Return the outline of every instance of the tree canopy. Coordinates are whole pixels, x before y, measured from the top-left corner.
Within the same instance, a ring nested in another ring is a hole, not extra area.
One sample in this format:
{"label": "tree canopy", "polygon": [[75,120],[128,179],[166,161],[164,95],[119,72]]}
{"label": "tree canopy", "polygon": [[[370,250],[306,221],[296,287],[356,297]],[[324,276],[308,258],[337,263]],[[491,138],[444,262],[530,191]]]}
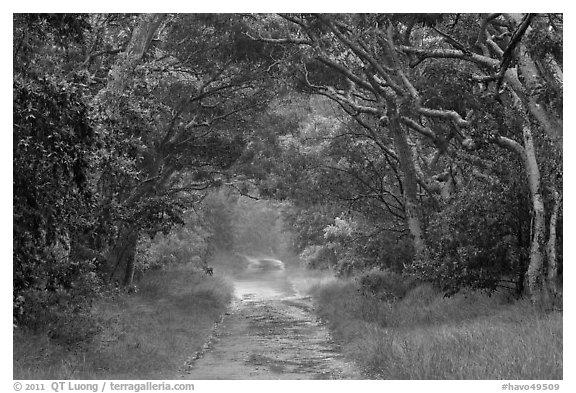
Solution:
{"label": "tree canopy", "polygon": [[506,287],[539,303],[560,295],[562,266],[562,182],[563,16],[559,14],[15,14],[13,21],[13,170],[14,316],[16,321],[33,325],[34,308],[57,308],[61,297],[69,296],[72,304],[86,303],[112,281],[132,286],[135,272],[148,247],[159,259],[162,254],[149,240],[176,232],[197,244],[197,255],[216,249],[242,253],[249,249],[271,254],[280,252],[283,232],[306,267],[333,269],[344,276],[377,267],[435,282],[451,294],[468,285],[489,290]]}

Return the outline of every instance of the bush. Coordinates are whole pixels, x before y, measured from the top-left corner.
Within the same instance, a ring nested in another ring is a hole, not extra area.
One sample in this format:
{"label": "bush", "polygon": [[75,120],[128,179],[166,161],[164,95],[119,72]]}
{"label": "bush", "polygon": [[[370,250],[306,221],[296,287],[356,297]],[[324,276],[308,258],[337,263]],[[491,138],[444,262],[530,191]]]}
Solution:
{"label": "bush", "polygon": [[[526,209],[530,204],[525,199],[527,192],[523,179],[516,167],[506,167],[510,165],[497,158],[493,165],[509,173],[503,178],[489,176],[494,180],[487,184],[477,184],[478,179],[469,180],[470,184],[461,184],[459,191],[459,197],[451,199],[441,211],[431,215],[428,227],[429,258],[410,265],[410,273],[426,280],[432,280],[449,294],[454,294],[464,288],[483,289],[489,291],[495,291],[503,279],[516,278],[524,275],[528,264],[528,257],[530,233],[530,212]],[[518,293],[522,290],[521,285],[517,283],[515,288]]]}
{"label": "bush", "polygon": [[[13,113],[14,129],[13,160],[13,286],[14,299],[13,319],[19,325],[41,326],[62,313],[68,314],[71,307],[68,302],[89,296],[81,289],[84,284],[90,292],[95,288],[88,284],[79,282],[81,276],[95,270],[94,265],[73,260],[69,256],[71,240],[81,231],[84,224],[93,218],[91,210],[92,196],[87,179],[97,139],[87,116],[87,109],[83,97],[83,85],[62,80],[43,72],[36,76],[31,68],[25,74],[15,72],[13,89],[14,107]],[[37,309],[42,316],[32,315]]]}
{"label": "bush", "polygon": [[310,269],[327,269],[334,266],[337,262],[336,256],[333,250],[328,247],[324,246],[312,245],[314,246],[308,246],[300,255],[301,263],[303,267]]}
{"label": "bush", "polygon": [[359,291],[363,296],[374,297],[380,300],[389,301],[394,301],[404,298],[409,290],[414,286],[414,282],[397,273],[387,270],[371,270],[371,271],[364,273],[358,277]]}
{"label": "bush", "polygon": [[89,311],[93,301],[98,297],[102,289],[101,280],[94,271],[95,267],[93,261],[73,261],[65,253],[47,252],[43,267],[37,271],[33,285],[15,292],[13,304],[15,325],[27,328],[35,332],[44,331],[51,337],[58,341],[70,344],[88,340],[96,334],[99,330],[98,324],[90,315]]}
{"label": "bush", "polygon": [[137,252],[137,276],[142,276],[147,270],[156,270],[166,266],[181,264],[191,264],[199,267],[203,262],[201,256],[206,253],[206,244],[202,233],[198,233],[185,226],[176,228],[170,234],[157,233],[153,239],[146,237],[142,237],[139,241]]}

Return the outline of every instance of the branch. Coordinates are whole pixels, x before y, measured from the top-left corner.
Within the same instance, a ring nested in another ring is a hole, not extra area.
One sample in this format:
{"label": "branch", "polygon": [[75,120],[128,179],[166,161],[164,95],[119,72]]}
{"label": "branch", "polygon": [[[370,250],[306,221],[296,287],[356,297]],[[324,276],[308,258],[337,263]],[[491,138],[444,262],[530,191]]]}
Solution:
{"label": "branch", "polygon": [[211,118],[213,119],[203,121],[203,122],[199,123],[196,121],[196,117],[192,119],[189,123],[185,125],[184,130],[192,128],[203,127],[209,127],[218,121],[222,120],[230,116],[239,112],[254,108],[259,105],[257,103],[250,105],[244,106],[230,111],[222,115]]}
{"label": "branch", "polygon": [[225,185],[232,188],[238,192],[241,195],[257,201],[261,200],[260,198],[247,193],[242,191],[233,183],[226,183]]}
{"label": "branch", "polygon": [[346,113],[352,117],[357,123],[367,130],[370,135],[369,138],[374,141],[381,150],[388,156],[396,160],[398,159],[395,153],[387,147],[379,140],[378,135],[374,129],[368,124],[359,117],[360,113],[354,112],[348,107],[343,103],[339,101],[336,101],[343,109]]}
{"label": "branch", "polygon": [[[389,51],[392,58],[396,73],[399,75],[406,89],[412,98],[418,112],[424,116],[441,118],[445,119],[449,119],[461,126],[468,127],[470,123],[462,118],[456,111],[450,110],[442,110],[426,108],[422,106],[422,101],[419,93],[417,90],[407,77],[400,66],[400,63],[395,54],[395,48],[393,40],[392,27],[390,26],[387,30],[387,38],[386,43],[388,46]],[[467,53],[466,56],[470,56]]]}
{"label": "branch", "polygon": [[441,110],[419,107],[418,112],[423,115],[429,117],[435,117],[439,118],[452,120],[456,124],[463,127],[467,127],[471,124],[469,121],[462,118],[456,111],[450,110]]}
{"label": "branch", "polygon": [[428,180],[428,176],[424,172],[421,167],[419,160],[420,156],[416,145],[408,135],[408,143],[414,157],[413,164],[417,182],[425,191],[429,196],[435,208],[438,209],[439,205],[433,193],[439,193],[440,191],[438,184],[434,184]]}
{"label": "branch", "polygon": [[494,42],[492,38],[486,38],[486,41],[487,43],[496,55],[497,55],[501,60],[504,54],[504,53],[500,47]]}
{"label": "branch", "polygon": [[337,102],[342,102],[354,109],[356,112],[363,113],[368,113],[378,116],[382,115],[379,109],[367,106],[363,106],[356,103],[350,99],[346,97],[343,93],[338,92],[337,90],[330,86],[324,86],[314,85],[309,81],[307,69],[304,64],[304,79],[308,87],[316,90],[317,94],[323,95]]}
{"label": "branch", "polygon": [[399,76],[407,90],[410,95],[416,101],[418,106],[420,106],[420,98],[418,93],[415,87],[410,82],[400,66],[400,62],[396,54],[396,49],[394,46],[392,26],[390,25],[387,29],[387,39],[385,40],[385,44],[388,48],[389,54],[392,60],[394,70]]}
{"label": "branch", "polygon": [[[182,132],[179,136],[179,138],[176,138],[175,143],[174,141],[174,146],[180,146],[186,143],[193,141],[199,140],[205,137],[214,131],[208,127],[208,130],[205,132],[199,135],[193,135],[189,137],[184,140],[178,141],[178,139],[183,137],[184,133]],[[198,127],[202,127],[204,125],[200,124],[196,126]]]}
{"label": "branch", "polygon": [[513,51],[520,41],[524,35],[530,24],[532,19],[536,15],[529,13],[524,16],[522,21],[513,34],[510,40],[509,44],[505,50],[502,56],[502,61],[498,73],[500,77],[499,81],[497,85],[498,90],[504,78],[504,75],[510,64],[512,60],[513,54],[512,56]]}
{"label": "branch", "polygon": [[87,55],[81,66],[86,66],[92,60],[97,57],[107,54],[116,54],[121,52],[125,50],[126,48],[125,46],[119,48],[107,50],[103,50],[96,52]]}
{"label": "branch", "polygon": [[339,72],[358,85],[359,85],[370,91],[374,91],[373,87],[370,84],[353,73],[345,67],[333,61],[323,57],[317,57],[318,60],[324,64],[334,69]]}
{"label": "branch", "polygon": [[302,20],[292,16],[288,14],[283,13],[279,13],[278,15],[287,20],[291,22],[300,26],[305,29],[308,29],[308,27]]}
{"label": "branch", "polygon": [[318,17],[322,22],[328,26],[337,38],[348,46],[363,62],[365,61],[374,68],[380,76],[384,78],[387,84],[398,94],[402,96],[405,94],[402,88],[394,81],[390,75],[394,71],[379,63],[374,57],[354,43],[338,30],[332,21],[323,15],[319,15]]}
{"label": "branch", "polygon": [[[376,189],[368,182],[362,178],[356,173],[341,168],[335,167],[328,165],[324,165],[325,168],[344,173],[354,178],[370,190],[374,195],[364,195],[360,194],[353,198],[356,200],[362,198],[372,198],[376,199],[384,204],[388,211],[393,215],[399,218],[404,219],[404,217],[393,211],[390,204],[385,199],[384,193]],[[396,201],[398,200],[391,192],[387,191],[386,194],[393,196]],[[394,206],[393,207],[399,210],[403,210],[404,209]]]}
{"label": "branch", "polygon": [[492,141],[497,145],[501,147],[517,154],[524,160],[526,154],[523,146],[519,143],[513,140],[506,137],[500,136],[495,136]]}
{"label": "branch", "polygon": [[314,43],[310,40],[305,39],[289,38],[280,38],[278,39],[262,37],[260,34],[258,37],[253,37],[248,33],[244,32],[243,34],[255,41],[270,43],[275,44],[287,44],[304,45],[313,46]]}
{"label": "branch", "polygon": [[501,15],[499,12],[495,14],[490,14],[482,19],[480,26],[480,28],[475,44],[477,46],[481,49],[484,56],[490,57],[490,53],[486,45],[486,43],[489,37],[487,29],[489,22]]}
{"label": "branch", "polygon": [[465,54],[465,55],[469,56],[473,53],[461,43],[449,35],[441,31],[435,27],[432,27],[432,29],[442,36],[448,43]]}
{"label": "branch", "polygon": [[482,66],[488,67],[495,70],[499,67],[500,62],[497,60],[487,56],[480,55],[473,53],[469,55],[458,50],[450,49],[428,49],[416,48],[409,46],[402,45],[398,48],[405,53],[414,54],[421,57],[420,61],[421,61],[427,58],[451,58],[469,61]]}
{"label": "branch", "polygon": [[412,129],[416,131],[422,135],[435,141],[437,140],[437,137],[435,133],[428,127],[423,126],[419,124],[415,121],[414,120],[404,116],[402,116],[401,121],[406,125]]}
{"label": "branch", "polygon": [[358,114],[354,115],[350,115],[355,119],[355,121],[363,127],[368,131],[370,135],[370,139],[374,141],[379,148],[388,156],[394,159],[394,160],[398,160],[396,154],[382,143],[379,139],[376,131],[360,118]]}
{"label": "branch", "polygon": [[169,189],[162,194],[166,195],[170,195],[175,194],[180,192],[199,191],[205,190],[213,186],[214,182],[215,181],[210,181],[206,183],[197,183],[193,184],[193,183],[181,187]]}

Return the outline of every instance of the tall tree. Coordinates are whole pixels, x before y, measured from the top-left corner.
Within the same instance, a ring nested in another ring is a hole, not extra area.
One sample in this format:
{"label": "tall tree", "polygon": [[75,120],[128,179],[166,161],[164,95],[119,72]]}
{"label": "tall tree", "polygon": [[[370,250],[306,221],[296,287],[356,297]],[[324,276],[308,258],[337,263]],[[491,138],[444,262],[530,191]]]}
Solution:
{"label": "tall tree", "polygon": [[107,255],[109,268],[114,276],[121,272],[125,284],[131,284],[134,268],[134,252],[140,231],[156,231],[163,225],[176,220],[186,206],[201,197],[199,192],[227,181],[231,166],[241,153],[248,130],[243,124],[266,104],[268,71],[270,60],[258,52],[257,45],[250,47],[251,41],[244,39],[241,33],[243,18],[239,16],[217,15],[182,15],[166,17],[159,15],[141,15],[133,31],[125,53],[121,53],[111,72],[108,84],[94,99],[94,116],[103,134],[123,133],[125,144],[116,154],[125,157],[131,170],[103,171],[101,178],[112,184],[114,197],[128,213],[122,216],[118,239]]}
{"label": "tall tree", "polygon": [[[351,116],[364,124],[382,141],[382,133],[388,132],[392,141],[386,147],[395,153],[402,173],[406,225],[411,233],[417,260],[425,261],[427,253],[426,236],[415,190],[419,187],[429,192],[434,181],[451,166],[451,158],[459,150],[474,152],[484,143],[495,143],[520,155],[524,164],[534,222],[529,265],[527,273],[528,288],[533,300],[538,303],[543,297],[545,214],[536,140],[542,138],[536,131],[544,130],[543,137],[552,139],[558,146],[561,123],[558,104],[561,100],[561,66],[556,51],[541,53],[540,70],[529,49],[528,38],[541,37],[556,44],[561,41],[561,29],[550,27],[556,15],[378,15],[324,15],[293,14],[263,18],[269,29],[255,29],[251,36],[256,40],[272,44],[297,46],[296,59],[301,66],[301,80],[310,91],[327,96],[340,104]],[[482,123],[498,114],[493,102],[508,100],[506,105],[517,124],[508,129],[498,126],[488,132]],[[453,87],[452,93],[438,98],[429,88],[431,77]],[[556,81],[548,91],[542,82],[547,78]],[[556,149],[552,159],[557,162],[562,149]],[[547,174],[547,178],[554,182],[554,177]],[[521,138],[512,137],[519,132]]]}

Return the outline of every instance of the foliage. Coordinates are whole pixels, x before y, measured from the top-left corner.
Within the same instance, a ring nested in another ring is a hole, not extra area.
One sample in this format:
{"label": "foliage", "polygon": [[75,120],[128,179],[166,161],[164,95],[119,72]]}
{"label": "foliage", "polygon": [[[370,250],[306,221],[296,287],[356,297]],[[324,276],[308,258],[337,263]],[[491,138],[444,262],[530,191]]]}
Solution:
{"label": "foliage", "polygon": [[236,252],[251,255],[279,255],[284,252],[285,245],[284,234],[280,225],[280,217],[277,210],[278,205],[266,200],[255,200],[244,197],[239,197],[235,206],[235,215],[233,224],[235,249]]}
{"label": "foliage", "polygon": [[145,237],[141,239],[138,246],[137,263],[136,267],[138,276],[143,276],[149,270],[156,270],[166,267],[177,265],[188,265],[193,266],[200,270],[200,267],[203,262],[202,258],[206,252],[208,237],[207,233],[200,227],[192,227],[188,218],[188,225],[179,226],[175,228],[168,234],[158,233],[152,239]]}
{"label": "foliage", "polygon": [[399,215],[401,208],[399,202],[397,178],[386,172],[393,169],[376,143],[353,136],[361,130],[344,118],[338,108],[325,99],[312,97],[307,104],[310,108],[301,115],[297,132],[280,137],[278,149],[281,154],[270,167],[272,175],[259,184],[264,192],[278,198],[288,198],[294,206],[283,208],[284,227],[294,234],[294,250],[301,253],[300,258],[306,266],[332,266],[340,275],[348,275],[374,266],[391,268],[400,271],[411,258],[411,251],[407,239],[398,227],[403,225]]}
{"label": "foliage", "polygon": [[414,286],[414,282],[399,274],[388,270],[373,270],[361,274],[357,279],[358,281],[359,291],[363,296],[374,297],[383,301],[396,301],[404,298],[410,289]]}
{"label": "foliage", "polygon": [[[171,15],[157,33],[158,41],[145,48],[142,58],[132,62],[123,50],[139,38],[137,31],[145,21],[144,16],[107,14],[77,15],[15,14],[14,22],[14,315],[19,323],[42,326],[42,318],[52,318],[38,310],[62,316],[55,306],[60,304],[65,315],[77,307],[79,314],[116,271],[125,274],[124,282],[130,283],[135,252],[139,240],[139,271],[173,259],[195,259],[207,250],[208,234],[199,230],[196,236],[186,235],[193,242],[185,247],[166,238],[169,232],[183,223],[184,213],[203,199],[203,191],[220,185],[232,175],[233,166],[243,153],[249,131],[246,125],[266,103],[265,70],[271,64],[265,53],[243,34],[244,17],[235,15]],[[159,233],[163,234],[153,248],[147,238]],[[81,282],[87,286],[84,294],[70,289]],[[167,247],[180,247],[179,251],[168,253]],[[225,235],[212,227],[212,235]]]}
{"label": "foliage", "polygon": [[230,252],[234,249],[236,239],[234,238],[233,223],[235,213],[234,208],[234,199],[222,191],[211,193],[208,197],[204,199],[203,205],[204,207],[203,211],[205,226],[209,234],[207,240],[209,249],[207,253],[211,254],[218,250]]}
{"label": "foliage", "polygon": [[[144,14],[15,14],[14,19],[13,141],[14,315],[18,324],[48,326],[75,313],[80,317],[116,272],[129,285],[135,266],[140,273],[160,265],[190,261],[200,265],[219,253],[299,254],[304,266],[331,269],[343,276],[386,270],[361,276],[369,294],[387,286],[395,274],[411,273],[420,279],[435,282],[451,295],[467,287],[494,290],[505,285],[520,294],[530,258],[534,189],[540,193],[545,205],[542,228],[548,227],[556,190],[561,196],[562,170],[562,15],[552,14],[529,15],[521,20],[506,14],[290,14],[286,15],[188,14],[157,16],[158,25]],[[526,154],[533,146],[541,180],[531,192],[527,184]],[[562,231],[559,227],[555,251],[562,272]],[[528,30],[509,46],[522,20],[531,22]],[[528,63],[537,75],[526,74]]]}
{"label": "foliage", "polygon": [[527,47],[533,57],[540,59],[546,58],[547,55],[551,55],[555,60],[562,64],[563,58],[563,44],[562,35],[550,28],[546,28],[543,26],[545,28],[533,29],[527,38]]}
{"label": "foliage", "polygon": [[[66,320],[72,313],[82,313],[92,297],[99,289],[99,279],[94,275],[95,265],[85,260],[75,260],[70,257],[71,240],[75,233],[81,232],[92,219],[93,194],[89,186],[89,173],[93,165],[94,147],[98,140],[87,117],[86,92],[81,75],[72,75],[64,80],[56,74],[61,71],[55,65],[37,64],[34,57],[42,54],[34,54],[34,49],[49,51],[53,42],[63,46],[63,40],[81,41],[84,22],[71,16],[60,20],[53,16],[31,15],[15,17],[15,28],[23,34],[25,25],[31,28],[22,39],[15,63],[13,90],[13,221],[13,261],[14,317],[17,322],[48,329],[55,332],[67,325]],[[43,69],[44,65],[55,69]]]}
{"label": "foliage", "polygon": [[[305,258],[310,259],[320,248],[330,248],[343,262],[345,272],[352,266],[384,266],[417,271],[421,278],[436,280],[452,293],[465,286],[493,289],[507,281],[519,292],[523,291],[522,275],[526,273],[527,262],[536,267],[543,254],[527,240],[528,216],[542,217],[530,208],[541,189],[558,188],[554,166],[559,162],[561,130],[562,61],[557,59],[562,43],[562,17],[557,15],[457,14],[427,15],[289,14],[265,19],[252,33],[259,41],[293,48],[285,52],[284,61],[292,65],[295,89],[333,101],[331,112],[316,103],[300,123],[297,132],[284,137],[280,145],[283,154],[276,167],[272,188],[279,197],[291,199],[298,207],[312,210],[329,202],[333,219],[343,212],[354,211],[355,235],[313,240]],[[398,264],[366,248],[349,246],[355,238],[374,244],[397,245],[396,250],[404,250]],[[540,182],[531,166],[541,168],[543,182],[529,190],[524,181]],[[507,149],[512,155],[502,159],[494,146]],[[536,146],[538,156],[536,162],[526,155]],[[545,194],[547,211],[555,201]],[[504,185],[511,179],[515,180],[513,190]],[[374,236],[364,229],[376,226]],[[489,178],[487,182],[474,181],[475,177]],[[328,223],[330,236],[337,226]],[[534,267],[540,276],[545,269]]]}
{"label": "foliage", "polygon": [[334,250],[326,246],[313,245],[306,248],[300,253],[300,258],[303,266],[309,269],[324,269],[333,268],[337,262],[337,258],[334,252]]}
{"label": "foliage", "polygon": [[516,170],[503,160],[496,160],[502,171],[498,176],[497,166],[493,166],[493,175],[478,179],[472,177],[467,184],[463,184],[458,197],[450,201],[441,212],[431,218],[429,226],[429,236],[431,247],[431,262],[411,268],[419,278],[433,280],[449,293],[454,293],[464,287],[482,288],[492,291],[502,287],[521,294],[523,277],[527,267],[530,215],[526,208],[524,184],[520,180],[520,174],[514,175]]}

